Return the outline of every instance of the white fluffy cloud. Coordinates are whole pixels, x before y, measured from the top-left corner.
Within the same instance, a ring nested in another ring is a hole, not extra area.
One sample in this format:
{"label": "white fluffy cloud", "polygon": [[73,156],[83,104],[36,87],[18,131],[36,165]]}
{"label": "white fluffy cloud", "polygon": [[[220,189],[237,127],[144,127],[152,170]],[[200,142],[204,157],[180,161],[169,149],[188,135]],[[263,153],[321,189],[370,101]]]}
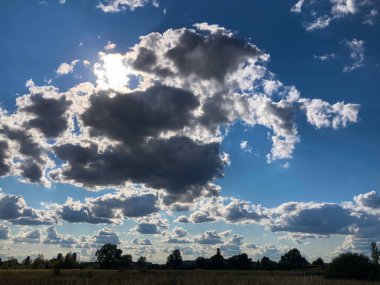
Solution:
{"label": "white fluffy cloud", "polygon": [[56,72],[58,76],[65,75],[73,72],[74,70],[74,68],[79,61],[80,60],[74,60],[70,63],[61,63],[57,69]]}
{"label": "white fluffy cloud", "polygon": [[101,9],[103,12],[110,13],[114,13],[124,11],[128,9],[132,10],[132,11],[138,8],[146,6],[146,5],[151,3],[154,7],[158,7],[160,3],[156,0],[101,0],[99,5],[97,7]]}

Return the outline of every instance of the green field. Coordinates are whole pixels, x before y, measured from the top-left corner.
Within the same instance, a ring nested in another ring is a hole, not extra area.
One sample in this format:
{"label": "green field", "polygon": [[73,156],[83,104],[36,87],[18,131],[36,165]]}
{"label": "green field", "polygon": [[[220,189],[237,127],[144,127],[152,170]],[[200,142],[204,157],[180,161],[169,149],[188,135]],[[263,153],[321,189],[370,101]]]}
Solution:
{"label": "green field", "polygon": [[129,270],[125,271],[109,270],[63,270],[57,274],[50,270],[0,270],[0,285],[46,285],[50,284],[75,285],[98,284],[111,285],[121,284],[140,285],[223,285],[231,284],[248,285],[252,284],[263,285],[332,285],[347,284],[355,285],[368,284],[375,285],[380,284],[380,282],[354,281],[352,280],[332,280],[324,279],[319,272],[311,272],[257,271],[213,271],[193,270],[189,271],[151,270],[147,271]]}

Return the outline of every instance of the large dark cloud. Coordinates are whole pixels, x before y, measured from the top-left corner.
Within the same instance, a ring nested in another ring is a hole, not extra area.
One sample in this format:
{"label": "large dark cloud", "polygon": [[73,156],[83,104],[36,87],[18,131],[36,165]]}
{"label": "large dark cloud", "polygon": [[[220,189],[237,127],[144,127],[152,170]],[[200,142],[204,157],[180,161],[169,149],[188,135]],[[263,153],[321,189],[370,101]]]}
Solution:
{"label": "large dark cloud", "polygon": [[350,234],[350,226],[359,221],[353,214],[352,210],[345,208],[338,204],[326,203],[302,203],[290,202],[281,205],[275,210],[268,227],[272,231],[282,231],[306,233],[310,233],[322,235],[337,234]]}
{"label": "large dark cloud", "polygon": [[164,77],[165,76],[173,75],[173,72],[168,69],[169,68],[161,67],[157,66],[157,57],[154,51],[150,49],[144,47],[140,47],[138,50],[138,54],[136,58],[133,62],[133,66],[135,69],[147,72],[152,72],[156,74]]}
{"label": "large dark cloud", "polygon": [[59,99],[48,98],[44,98],[41,94],[36,94],[31,96],[31,100],[30,104],[22,109],[23,111],[31,113],[36,117],[30,120],[25,123],[25,127],[37,128],[47,137],[56,137],[62,133],[66,130],[68,125],[67,120],[65,116],[66,111],[72,103],[71,101],[68,101],[63,97]]}
{"label": "large dark cloud", "polygon": [[[14,129],[4,126],[0,130],[0,134],[2,134],[10,140],[17,142],[19,149],[19,153],[25,157],[20,167],[21,175],[26,178],[31,182],[41,182],[43,174],[43,168],[45,165],[45,160],[43,156],[43,149],[35,139],[23,129]],[[13,152],[11,155],[15,155]]]}
{"label": "large dark cloud", "polygon": [[32,158],[38,162],[41,163],[43,162],[42,155],[42,149],[40,145],[36,142],[35,141],[31,135],[26,132],[26,130],[22,129],[12,129],[6,126],[5,126],[1,129],[0,130],[0,134],[4,134],[8,139],[15,141],[19,144],[19,150],[21,154]]}
{"label": "large dark cloud", "polygon": [[82,115],[82,119],[85,125],[90,127],[90,133],[95,136],[103,136],[122,141],[126,144],[132,144],[137,141],[139,142],[143,139],[149,136],[156,136],[164,131],[174,131],[180,129],[189,124],[193,116],[191,112],[199,105],[198,99],[191,93],[181,89],[160,85],[156,85],[144,91],[139,91],[127,94],[118,94],[111,98],[108,93],[102,92],[91,97],[91,107]]}
{"label": "large dark cloud", "polygon": [[167,139],[157,140],[153,139],[132,147],[127,147],[123,145],[107,146],[101,154],[95,144],[88,147],[71,144],[66,144],[53,148],[60,159],[70,162],[69,167],[63,170],[62,174],[67,179],[84,185],[88,187],[120,185],[128,181],[132,181],[136,183],[143,183],[150,187],[158,189],[163,188],[172,193],[183,193],[194,188],[201,187],[214,178],[222,175],[223,163],[219,155],[219,143],[201,144],[196,143],[187,137],[174,137]]}
{"label": "large dark cloud", "polygon": [[180,37],[177,45],[170,49],[167,53],[167,57],[172,60],[175,65],[182,76],[196,75],[203,79],[215,79],[222,82],[227,73],[235,71],[244,60],[249,57],[255,57],[260,52],[257,48],[245,41],[220,33],[205,36],[186,30]]}

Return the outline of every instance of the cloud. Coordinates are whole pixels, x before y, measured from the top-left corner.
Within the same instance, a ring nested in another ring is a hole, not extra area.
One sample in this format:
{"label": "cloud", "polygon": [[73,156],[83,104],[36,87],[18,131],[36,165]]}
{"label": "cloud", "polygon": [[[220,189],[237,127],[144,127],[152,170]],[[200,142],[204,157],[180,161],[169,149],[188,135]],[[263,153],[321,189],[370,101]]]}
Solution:
{"label": "cloud", "polygon": [[369,192],[364,194],[359,194],[359,195],[354,197],[354,201],[360,206],[367,208],[376,210],[380,210],[380,196],[374,191]]}
{"label": "cloud", "polygon": [[222,244],[223,242],[223,238],[230,233],[226,232],[218,233],[218,232],[214,230],[210,230],[203,233],[201,233],[195,236],[194,239],[195,242],[201,244],[211,245],[218,244]]}
{"label": "cloud", "polygon": [[245,152],[251,153],[252,152],[252,148],[248,145],[248,141],[244,140],[240,142],[240,148]]}
{"label": "cloud", "polygon": [[161,217],[161,216],[157,214],[153,214],[145,217],[143,217],[137,220],[137,225],[131,231],[131,233],[148,234],[150,235],[161,234],[161,231],[168,228],[169,225],[167,220]]}
{"label": "cloud", "polygon": [[377,17],[379,13],[378,10],[374,9],[370,9],[372,10],[365,16],[363,23],[365,24],[369,24],[367,25],[373,26],[377,20]]}
{"label": "cloud", "polygon": [[329,53],[331,54],[324,54],[319,56],[315,55],[314,54],[313,58],[318,59],[321,61],[326,61],[332,59],[333,59],[337,56],[333,53]]}
{"label": "cloud", "polygon": [[136,9],[137,8],[143,7],[150,3],[152,3],[153,6],[157,8],[159,4],[157,0],[101,0],[99,5],[97,7],[101,9],[103,12],[108,13],[114,13],[124,11],[128,9],[132,11]]}
{"label": "cloud", "polygon": [[174,243],[178,244],[189,243],[193,242],[193,236],[192,236],[184,229],[180,227],[176,227],[171,231],[167,231],[162,234],[162,241],[160,242],[169,243]]}
{"label": "cloud", "polygon": [[320,99],[300,99],[301,109],[305,111],[307,118],[308,122],[318,128],[329,127],[336,129],[343,127],[345,127],[350,123],[354,123],[358,121],[358,114],[360,105],[356,104],[344,104],[344,102],[340,102],[333,104],[328,103]]}
{"label": "cloud", "polygon": [[221,244],[220,250],[227,256],[231,256],[236,255],[241,253],[241,247],[243,244],[243,240],[246,239],[242,236],[237,234],[234,234],[233,236],[222,245]]}
{"label": "cloud", "polygon": [[8,240],[10,237],[10,228],[8,226],[1,224],[0,225],[0,240]]}
{"label": "cloud", "polygon": [[176,220],[176,222],[185,223],[201,223],[213,221],[223,221],[229,223],[257,223],[264,219],[268,218],[268,210],[260,205],[253,205],[251,202],[234,198],[219,197],[215,198],[204,198],[196,200],[193,205],[191,214],[188,216],[179,216]]}
{"label": "cloud", "polygon": [[[170,29],[162,33],[151,33],[141,37],[139,42],[125,53],[99,53],[99,62],[94,64],[94,73],[98,78],[96,86],[84,82],[61,93],[55,86],[37,86],[30,80],[26,83],[30,93],[17,98],[17,108],[11,113],[0,111],[0,144],[4,146],[0,152],[0,175],[18,176],[27,182],[38,183],[48,186],[54,183],[67,183],[90,190],[112,189],[120,191],[131,184],[137,185],[136,192],[143,192],[148,187],[152,195],[136,198],[124,196],[107,196],[82,202],[71,200],[57,208],[63,220],[74,222],[105,223],[121,223],[124,218],[134,218],[160,211],[153,193],[160,193],[160,201],[164,206],[177,205],[187,205],[199,198],[218,196],[221,189],[214,181],[224,176],[224,169],[230,162],[228,154],[221,151],[221,144],[228,129],[238,122],[249,128],[259,125],[268,128],[272,147],[266,162],[292,158],[296,144],[300,141],[295,115],[300,109],[307,113],[308,121],[318,127],[340,128],[357,121],[359,106],[354,104],[330,103],[302,97],[296,87],[283,85],[266,67],[270,57],[253,44],[237,37],[234,33],[220,26],[201,23],[190,29]],[[261,218],[252,207],[235,201],[230,213],[220,210],[217,214],[207,216],[207,211],[199,211],[188,218],[192,222],[209,221],[226,218],[229,222],[257,221]],[[106,3],[122,9],[122,1]],[[145,207],[134,208],[135,203]]]}
{"label": "cloud", "polygon": [[70,236],[66,236],[59,234],[55,228],[55,226],[52,226],[47,228],[47,235],[45,239],[43,241],[44,244],[50,244],[59,245],[62,247],[71,247],[78,242],[76,239]]}
{"label": "cloud", "polygon": [[323,5],[321,1],[300,0],[292,6],[291,11],[300,14],[306,14],[303,16],[307,19],[307,23],[304,26],[307,31],[313,31],[327,28],[332,22],[341,20],[348,17],[355,17],[353,16],[364,18],[363,24],[364,23],[372,25],[374,22],[377,15],[377,11],[374,7],[376,6],[372,1],[364,0],[330,0],[328,5]]}
{"label": "cloud", "polygon": [[300,13],[302,11],[302,7],[305,1],[306,0],[298,0],[298,2],[293,5],[295,6],[292,6],[291,11],[296,13]]}
{"label": "cloud", "polygon": [[106,45],[104,47],[105,50],[108,51],[112,50],[116,48],[116,44],[111,42],[112,41],[108,41]]}
{"label": "cloud", "polygon": [[50,211],[39,210],[28,207],[25,201],[22,196],[11,195],[0,192],[0,219],[5,220],[15,225],[50,225],[56,223],[56,216]]}
{"label": "cloud", "polygon": [[117,232],[110,228],[106,227],[100,230],[95,234],[91,237],[91,242],[93,243],[95,247],[99,245],[102,245],[106,243],[116,244],[120,244],[122,242],[121,241]]}
{"label": "cloud", "polygon": [[363,66],[365,60],[364,51],[365,42],[362,40],[354,39],[350,41],[347,40],[345,43],[350,50],[350,57],[353,61],[354,62],[350,65],[346,65],[343,70],[345,72],[350,72]]}
{"label": "cloud", "polygon": [[281,231],[308,233],[312,233],[324,235],[329,234],[349,234],[349,227],[355,222],[355,218],[351,216],[351,211],[337,204],[325,203],[305,203],[289,202],[283,204],[272,210],[272,218],[267,226],[272,232]]}
{"label": "cloud", "polygon": [[20,232],[13,238],[14,243],[40,243],[41,241],[41,234],[39,230],[34,230],[30,231]]}
{"label": "cloud", "polygon": [[24,123],[25,128],[36,128],[40,130],[46,137],[51,138],[56,137],[64,132],[68,127],[68,122],[66,113],[69,107],[72,103],[71,101],[67,101],[65,97],[62,97],[58,99],[52,98],[47,98],[40,94],[35,94],[23,99],[22,105],[20,102],[19,105],[19,110],[30,114],[34,117]]}
{"label": "cloud", "polygon": [[90,223],[94,224],[105,223],[122,223],[123,219],[132,218],[143,217],[159,211],[157,195],[150,193],[140,194],[124,192],[122,191],[116,194],[108,194],[95,198],[88,198],[85,202],[75,201],[70,198],[62,205],[53,205],[62,220],[73,223]]}
{"label": "cloud", "polygon": [[65,62],[60,64],[56,71],[57,75],[59,76],[66,75],[73,72],[74,70],[75,65],[79,62],[78,58],[77,60],[73,60],[71,63],[67,63]]}
{"label": "cloud", "polygon": [[6,162],[7,157],[8,143],[5,141],[0,141],[0,176],[4,176],[5,175],[10,171],[10,167],[9,166]]}

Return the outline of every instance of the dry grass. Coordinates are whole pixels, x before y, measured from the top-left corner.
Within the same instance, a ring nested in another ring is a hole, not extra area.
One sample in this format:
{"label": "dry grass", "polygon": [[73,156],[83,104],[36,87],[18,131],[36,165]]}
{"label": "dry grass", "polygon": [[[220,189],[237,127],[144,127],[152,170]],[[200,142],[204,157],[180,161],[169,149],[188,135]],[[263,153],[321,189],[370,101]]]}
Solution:
{"label": "dry grass", "polygon": [[362,285],[367,284],[376,285],[380,285],[380,282],[353,281],[347,280],[327,280],[319,275],[304,274],[299,272],[271,272],[249,271],[204,271],[200,270],[188,271],[161,271],[157,270],[141,271],[134,270],[121,272],[117,271],[87,270],[63,270],[59,276],[54,276],[53,271],[49,270],[0,270],[0,285],[85,285],[89,284],[110,285],[201,285],[228,285],[232,284],[243,285],[344,285]]}

